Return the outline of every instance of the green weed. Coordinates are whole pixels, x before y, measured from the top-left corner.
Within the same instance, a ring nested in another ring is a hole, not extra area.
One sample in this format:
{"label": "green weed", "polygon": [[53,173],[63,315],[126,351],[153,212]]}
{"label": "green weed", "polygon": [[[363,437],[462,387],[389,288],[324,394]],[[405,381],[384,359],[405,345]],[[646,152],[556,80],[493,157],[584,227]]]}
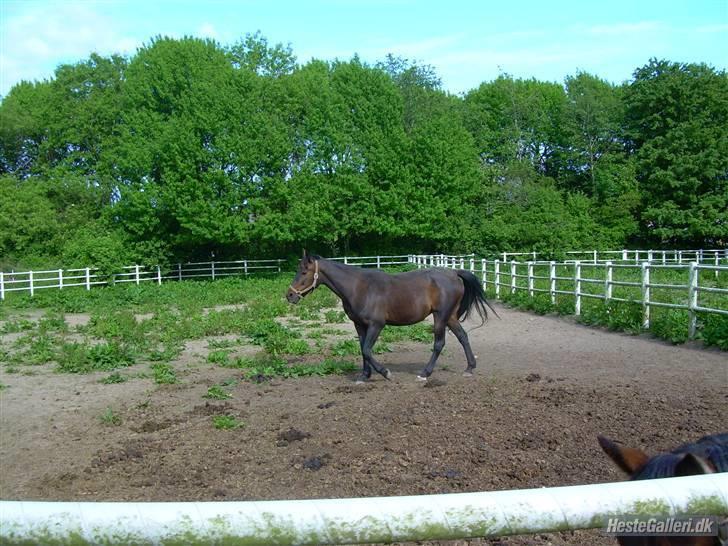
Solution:
{"label": "green weed", "polygon": [[209,387],[206,394],[202,397],[209,399],[219,400],[223,400],[232,398],[232,395],[227,392],[219,385],[214,385]]}
{"label": "green weed", "polygon": [[117,426],[121,425],[122,421],[121,416],[114,412],[111,407],[107,407],[107,409],[101,415],[99,418],[101,422],[105,425],[110,426]]}
{"label": "green weed", "polygon": [[220,430],[230,430],[240,428],[245,426],[245,423],[239,420],[235,416],[229,415],[216,415],[212,417],[213,427]]}
{"label": "green weed", "polygon": [[122,375],[118,372],[113,372],[113,373],[101,379],[100,383],[107,384],[117,384],[125,382],[129,379],[126,376]]}
{"label": "green weed", "polygon": [[151,367],[155,383],[160,384],[172,384],[177,383],[178,380],[174,369],[167,363],[154,363]]}

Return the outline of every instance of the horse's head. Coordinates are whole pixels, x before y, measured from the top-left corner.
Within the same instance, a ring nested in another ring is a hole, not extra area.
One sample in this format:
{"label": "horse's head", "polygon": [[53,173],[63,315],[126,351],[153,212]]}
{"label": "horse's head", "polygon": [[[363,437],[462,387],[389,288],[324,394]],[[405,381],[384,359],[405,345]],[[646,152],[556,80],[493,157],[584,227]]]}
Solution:
{"label": "horse's head", "polygon": [[299,303],[300,299],[315,289],[318,283],[319,273],[319,256],[310,255],[304,249],[302,258],[299,263],[296,275],[287,292],[286,297],[289,302],[293,304]]}
{"label": "horse's head", "polygon": [[[683,445],[668,453],[663,453],[650,457],[640,449],[624,446],[602,436],[598,436],[598,440],[603,450],[616,464],[621,469],[630,476],[630,480],[637,480],[706,474],[721,471],[728,452],[728,434],[703,437],[695,443]],[[721,544],[717,537],[705,536],[687,537],[683,536],[671,537],[645,537],[618,537],[619,544],[623,546],[650,546],[654,545],[667,546],[708,546]]]}

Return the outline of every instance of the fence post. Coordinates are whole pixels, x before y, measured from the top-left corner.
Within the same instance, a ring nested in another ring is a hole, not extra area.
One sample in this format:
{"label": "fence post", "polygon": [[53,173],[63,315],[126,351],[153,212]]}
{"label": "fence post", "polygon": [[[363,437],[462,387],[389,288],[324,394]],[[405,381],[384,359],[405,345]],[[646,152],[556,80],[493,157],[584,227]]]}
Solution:
{"label": "fence post", "polygon": [[139,272],[139,264],[135,265],[135,281],[138,286],[140,283]]}
{"label": "fence post", "polygon": [[283,260],[279,259],[277,261],[277,272],[280,273],[281,271],[281,265],[282,261]]}
{"label": "fence post", "polygon": [[487,289],[487,264],[486,259],[481,259],[481,266],[482,280],[483,290],[486,291]]}
{"label": "fence post", "polygon": [[495,272],[495,288],[496,298],[499,298],[500,292],[500,262],[497,258],[494,262]]}
{"label": "fence post", "polygon": [[[244,273],[247,277],[248,273],[248,263],[246,258],[243,262],[244,272]],[[280,267],[279,265],[279,269],[280,271]]]}
{"label": "fence post", "polygon": [[343,261],[345,265],[348,265],[348,257],[346,256],[344,256]]}
{"label": "fence post", "polygon": [[157,279],[158,285],[160,285],[162,284],[161,271],[159,264],[157,267]]}
{"label": "fence post", "polygon": [[696,261],[699,263],[702,263],[703,261],[703,256],[704,252],[703,249],[699,249],[698,252],[698,256]]}
{"label": "fence post", "polygon": [[511,260],[511,264],[510,273],[511,277],[510,281],[511,289],[511,294],[515,294],[516,290],[516,262],[515,260]]}
{"label": "fence post", "polygon": [[635,264],[639,264],[639,256],[640,252],[639,250],[635,250]]}
{"label": "fence post", "polygon": [[679,250],[677,251],[678,263],[678,264],[682,264],[683,262],[682,252],[683,251]]}
{"label": "fence post", "polygon": [[[719,256],[719,251],[715,251],[714,254],[714,263],[716,267],[720,265]],[[718,279],[719,277],[719,271],[717,268],[715,271],[715,278]]]}
{"label": "fence post", "polygon": [[644,262],[643,260],[641,267],[641,289],[643,313],[643,319],[642,324],[643,328],[648,329],[650,324],[650,309],[649,305],[650,293],[650,288],[649,284],[650,280],[650,269],[649,271],[650,262]]}
{"label": "fence post", "polygon": [[694,339],[697,328],[697,316],[695,308],[697,307],[698,301],[699,272],[696,262],[691,262],[689,266],[688,297],[689,323],[689,339]]}
{"label": "fence post", "polygon": [[528,279],[528,291],[529,297],[534,297],[534,280],[533,276],[534,270],[534,266],[533,262],[528,262],[528,273],[527,271]]}
{"label": "fence post", "polygon": [[595,264],[596,265],[598,261],[598,252],[599,251],[595,250],[593,252],[593,264]]}
{"label": "fence post", "polygon": [[376,264],[377,268],[380,269],[381,267],[381,256],[377,255]]}
{"label": "fence post", "polygon": [[471,257],[469,261],[470,271],[472,273],[474,273],[475,269],[475,261],[473,257]]}
{"label": "fence post", "polygon": [[90,281],[90,268],[86,267],[88,268],[85,268],[85,275],[86,287],[87,291],[90,290],[91,286]]}
{"label": "fence post", "polygon": [[30,271],[29,273],[30,293],[31,297],[34,296],[34,278],[33,271]]}
{"label": "fence post", "polygon": [[647,259],[650,264],[653,260],[653,250],[648,250],[648,257]]}
{"label": "fence post", "polygon": [[5,289],[4,272],[0,271],[0,300],[4,300],[5,298]]}
{"label": "fence post", "polygon": [[551,301],[551,304],[554,305],[556,300],[556,291],[555,293],[556,287],[556,265],[554,261],[549,261],[549,289]]}
{"label": "fence post", "polygon": [[666,251],[664,250],[662,250],[662,264],[665,265],[666,263]]}
{"label": "fence post", "polygon": [[613,272],[612,261],[606,261],[605,288],[605,302],[608,302],[612,297],[612,288]]}
{"label": "fence post", "polygon": [[537,261],[537,252],[535,251],[532,252],[532,257],[534,262]]}
{"label": "fence post", "polygon": [[59,283],[59,289],[62,290],[63,288],[63,269],[59,269],[58,271]]}
{"label": "fence post", "polygon": [[575,286],[574,290],[575,300],[575,315],[579,317],[581,310],[581,262],[577,259],[574,264],[575,266],[574,278]]}
{"label": "fence post", "polygon": [[627,250],[622,250],[622,261],[627,261]]}
{"label": "fence post", "polygon": [[178,281],[182,281],[182,268],[181,263],[178,263],[177,265]]}
{"label": "fence post", "polygon": [[211,263],[211,279],[214,280],[215,280],[215,263],[213,260]]}
{"label": "fence post", "polygon": [[505,252],[503,252],[502,257],[502,262],[505,263],[507,262],[507,253]]}

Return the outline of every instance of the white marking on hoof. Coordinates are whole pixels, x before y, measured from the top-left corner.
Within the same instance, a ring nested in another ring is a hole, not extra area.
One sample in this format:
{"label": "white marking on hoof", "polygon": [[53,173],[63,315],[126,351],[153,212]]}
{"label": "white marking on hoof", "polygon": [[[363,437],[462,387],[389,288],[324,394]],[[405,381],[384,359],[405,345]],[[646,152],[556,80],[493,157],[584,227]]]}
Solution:
{"label": "white marking on hoof", "polygon": [[427,377],[423,377],[419,375],[417,375],[416,378],[417,381],[425,382],[429,379]]}
{"label": "white marking on hoof", "polygon": [[471,372],[464,372],[463,375],[463,377],[473,377],[474,374]]}
{"label": "white marking on hoof", "polygon": [[360,380],[356,380],[358,381],[355,381],[355,385],[364,385],[365,383],[365,381]]}
{"label": "white marking on hoof", "polygon": [[474,358],[477,359],[479,358],[478,355],[474,355]]}
{"label": "white marking on hoof", "polygon": [[392,375],[391,371],[389,370],[388,369],[385,375],[385,379],[390,380]]}

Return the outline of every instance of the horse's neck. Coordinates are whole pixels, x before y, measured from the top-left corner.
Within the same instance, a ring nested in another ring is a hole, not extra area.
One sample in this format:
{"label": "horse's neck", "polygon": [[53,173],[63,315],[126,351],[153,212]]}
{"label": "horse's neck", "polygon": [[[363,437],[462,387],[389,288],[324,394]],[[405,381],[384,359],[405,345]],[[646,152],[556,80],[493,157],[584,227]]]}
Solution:
{"label": "horse's neck", "polygon": [[326,260],[322,260],[319,265],[320,270],[323,275],[322,283],[330,289],[345,303],[349,302],[353,296],[355,281],[361,274],[361,270],[355,267]]}

